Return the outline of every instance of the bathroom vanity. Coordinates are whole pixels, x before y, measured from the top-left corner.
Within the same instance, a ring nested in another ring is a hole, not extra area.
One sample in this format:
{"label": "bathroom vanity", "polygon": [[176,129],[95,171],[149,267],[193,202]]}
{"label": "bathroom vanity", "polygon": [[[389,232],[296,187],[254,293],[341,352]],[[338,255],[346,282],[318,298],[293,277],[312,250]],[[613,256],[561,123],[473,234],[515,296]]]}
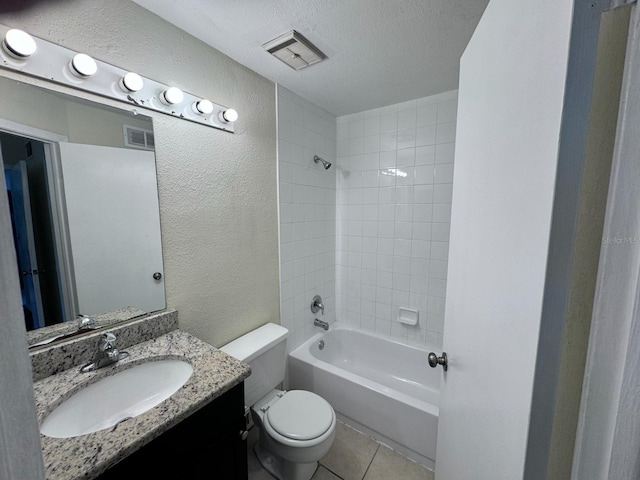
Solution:
{"label": "bathroom vanity", "polygon": [[141,319],[118,327],[112,330],[123,343],[117,346],[129,353],[129,357],[109,366],[87,373],[80,373],[80,365],[91,358],[99,333],[64,343],[32,357],[35,372],[45,373],[45,363],[54,363],[51,359],[60,358],[61,365],[34,383],[37,413],[40,424],[57,407],[87,386],[142,364],[164,360],[180,360],[192,366],[193,372],[183,385],[168,398],[156,406],[107,428],[83,435],[57,438],[41,434],[41,439],[46,478],[51,480],[131,478],[202,478],[247,479],[243,380],[251,374],[249,366],[177,328],[177,311],[157,315],[151,319]]}

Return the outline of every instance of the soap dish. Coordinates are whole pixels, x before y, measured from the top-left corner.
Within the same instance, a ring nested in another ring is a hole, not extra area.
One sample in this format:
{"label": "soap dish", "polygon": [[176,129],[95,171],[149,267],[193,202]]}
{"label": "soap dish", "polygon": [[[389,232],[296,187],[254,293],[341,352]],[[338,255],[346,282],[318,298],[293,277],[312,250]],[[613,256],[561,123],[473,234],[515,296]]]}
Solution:
{"label": "soap dish", "polygon": [[398,322],[408,325],[415,326],[418,322],[418,318],[419,314],[417,310],[400,307],[397,318]]}

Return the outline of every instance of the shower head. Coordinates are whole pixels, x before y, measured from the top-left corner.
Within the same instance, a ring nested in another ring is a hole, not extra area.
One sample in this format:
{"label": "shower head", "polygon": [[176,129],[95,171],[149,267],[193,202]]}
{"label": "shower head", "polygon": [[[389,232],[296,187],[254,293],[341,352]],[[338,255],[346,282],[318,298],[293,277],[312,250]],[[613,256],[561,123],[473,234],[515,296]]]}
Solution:
{"label": "shower head", "polygon": [[315,163],[317,163],[321,162],[324,167],[325,170],[327,170],[331,167],[332,163],[328,162],[316,155],[315,154],[313,159]]}

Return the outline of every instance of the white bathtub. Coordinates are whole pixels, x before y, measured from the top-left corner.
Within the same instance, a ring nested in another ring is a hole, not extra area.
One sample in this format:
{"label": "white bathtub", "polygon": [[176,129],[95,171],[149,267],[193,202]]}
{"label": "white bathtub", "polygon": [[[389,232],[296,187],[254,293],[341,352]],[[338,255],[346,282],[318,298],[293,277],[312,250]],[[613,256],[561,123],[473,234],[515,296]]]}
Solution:
{"label": "white bathtub", "polygon": [[[435,460],[438,421],[441,369],[431,369],[427,362],[427,349],[408,345],[369,333],[334,324],[328,332],[321,332],[290,353],[289,358],[289,388],[313,391],[328,400],[339,415],[346,423],[363,430],[411,458],[433,469]],[[324,348],[320,351],[318,343],[324,340]]]}

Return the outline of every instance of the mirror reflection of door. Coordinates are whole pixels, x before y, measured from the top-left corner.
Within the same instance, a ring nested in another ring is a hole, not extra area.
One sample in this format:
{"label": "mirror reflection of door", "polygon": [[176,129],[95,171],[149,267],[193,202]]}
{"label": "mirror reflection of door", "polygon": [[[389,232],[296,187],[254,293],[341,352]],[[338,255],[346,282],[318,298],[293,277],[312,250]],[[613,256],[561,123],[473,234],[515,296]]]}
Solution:
{"label": "mirror reflection of door", "polygon": [[60,287],[60,280],[56,263],[55,242],[52,226],[52,216],[47,174],[44,143],[16,135],[0,132],[0,153],[7,187],[22,296],[25,323],[28,330],[58,323],[64,320]]}

